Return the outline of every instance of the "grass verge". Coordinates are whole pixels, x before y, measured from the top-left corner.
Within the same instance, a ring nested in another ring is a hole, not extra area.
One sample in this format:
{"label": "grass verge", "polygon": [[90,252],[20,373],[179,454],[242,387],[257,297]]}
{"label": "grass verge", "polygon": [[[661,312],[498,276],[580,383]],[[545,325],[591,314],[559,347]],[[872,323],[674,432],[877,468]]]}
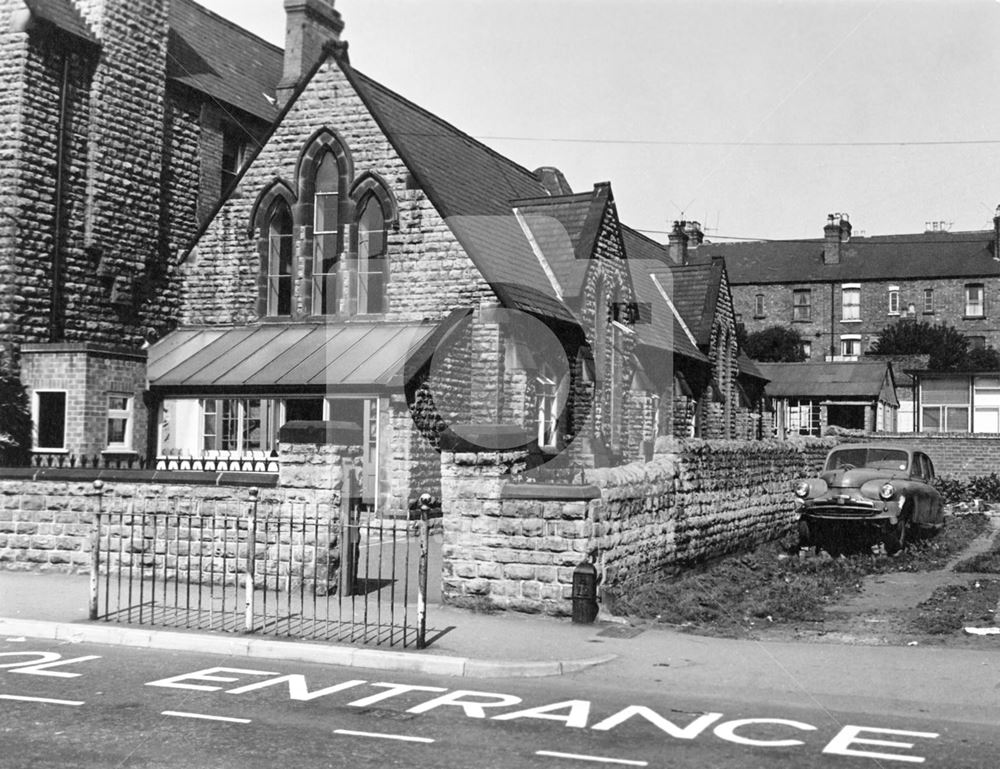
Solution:
{"label": "grass verge", "polygon": [[615,613],[672,625],[698,633],[739,638],[756,626],[774,623],[818,622],[823,620],[825,607],[844,595],[860,591],[863,577],[872,574],[940,569],[988,527],[988,519],[981,514],[948,518],[945,528],[936,538],[909,546],[903,553],[891,558],[882,554],[862,554],[834,559],[824,553],[818,556],[804,553],[794,556],[788,555],[789,539],[769,543],[752,552],[736,554],[690,568],[677,575],[664,575],[659,579],[650,580],[627,595],[612,596],[610,609]]}
{"label": "grass verge", "polygon": [[984,579],[972,581],[963,585],[951,585],[937,589],[930,599],[918,605],[916,613],[910,618],[908,624],[913,631],[935,635],[950,634],[969,626],[979,627],[996,625],[997,619],[995,612],[1000,598],[1000,580]]}

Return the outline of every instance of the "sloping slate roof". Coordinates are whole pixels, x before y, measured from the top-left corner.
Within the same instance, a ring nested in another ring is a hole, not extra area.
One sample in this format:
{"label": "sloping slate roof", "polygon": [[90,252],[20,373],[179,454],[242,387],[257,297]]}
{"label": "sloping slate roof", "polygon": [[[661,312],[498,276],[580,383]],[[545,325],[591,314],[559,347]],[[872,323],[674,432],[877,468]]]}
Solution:
{"label": "sloping slate roof", "polygon": [[[637,300],[640,304],[640,318],[635,328],[640,344],[668,351],[704,362],[708,360],[691,341],[686,331],[652,280],[651,275],[656,274],[660,284],[669,296],[671,292],[672,274],[665,264],[661,264],[661,246],[623,225],[622,234],[627,256],[626,260]],[[647,316],[646,306],[650,308]]]}
{"label": "sloping slate roof", "polygon": [[711,333],[721,282],[723,264],[721,260],[712,260],[707,262],[672,267],[673,283],[673,301],[683,319],[694,335],[699,345],[709,345],[711,338]]}
{"label": "sloping slate roof", "polygon": [[286,390],[304,387],[395,387],[401,385],[405,362],[436,329],[432,324],[392,324],[380,322],[354,322],[350,323],[266,324],[247,326],[180,328],[149,348],[147,374],[150,388],[216,389],[256,387]]}
{"label": "sloping slate roof", "polygon": [[70,0],[23,0],[33,16],[49,22],[58,28],[81,39],[94,43],[98,42],[96,37],[87,24],[79,11]]}
{"label": "sloping slate roof", "polygon": [[737,357],[737,365],[740,373],[758,379],[768,379],[759,367],[759,363],[751,360],[741,349]]}
{"label": "sloping slate roof", "polygon": [[1000,275],[1000,263],[992,259],[992,231],[977,232],[909,234],[869,237],[852,237],[842,248],[841,263],[834,265],[823,265],[823,240],[728,243],[704,243],[698,247],[696,259],[700,262],[714,255],[725,256],[730,284],[797,283],[821,281],[851,281],[931,278]]}
{"label": "sloping slate roof", "polygon": [[505,301],[520,309],[569,320],[574,317],[557,298],[549,280],[514,215],[511,200],[545,197],[546,191],[534,174],[478,142],[449,124],[350,67],[345,67],[344,71],[397,151],[483,275]]}
{"label": "sloping slate roof", "polygon": [[583,289],[586,273],[598,239],[605,210],[611,198],[610,183],[596,184],[592,191],[570,195],[514,201],[513,205],[521,212],[537,244],[549,263],[566,296],[577,297]]}
{"label": "sloping slate roof", "polygon": [[880,361],[889,362],[892,366],[897,386],[904,387],[915,387],[915,381],[913,376],[906,371],[911,370],[919,370],[926,369],[929,363],[930,356],[925,354],[915,354],[911,355],[866,355],[865,358],[874,361]]}
{"label": "sloping slate roof", "polygon": [[879,397],[889,369],[885,362],[860,362],[775,363],[757,362],[756,365],[765,378],[770,380],[766,387],[768,395],[780,397],[827,397],[848,396],[875,399]]}
{"label": "sloping slate roof", "polygon": [[264,95],[273,96],[282,74],[283,51],[190,0],[174,0],[170,3],[167,77],[269,122],[275,119],[277,111]]}

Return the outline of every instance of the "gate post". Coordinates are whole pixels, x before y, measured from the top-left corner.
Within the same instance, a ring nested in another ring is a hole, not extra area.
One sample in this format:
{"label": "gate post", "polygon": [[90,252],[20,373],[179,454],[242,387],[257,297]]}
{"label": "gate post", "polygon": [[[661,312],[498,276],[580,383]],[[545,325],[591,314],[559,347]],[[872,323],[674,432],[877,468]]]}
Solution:
{"label": "gate post", "polygon": [[355,497],[353,460],[346,459],[342,463],[342,476],[340,506],[340,534],[339,541],[340,559],[339,590],[341,596],[347,597],[355,594],[360,543],[360,520],[358,512],[352,504]]}
{"label": "gate post", "polygon": [[98,604],[99,586],[100,551],[100,538],[102,509],[103,481],[98,479],[93,481],[93,486],[97,500],[97,508],[94,515],[92,527],[90,544],[91,550],[91,557],[89,581],[89,618],[92,622],[98,618],[99,610]]}
{"label": "gate post", "polygon": [[253,631],[254,619],[256,532],[256,525],[259,489],[251,488],[249,492],[252,500],[248,513],[247,532],[247,562],[245,588],[246,605],[245,614],[245,632],[249,633]]}
{"label": "gate post", "polygon": [[426,648],[426,630],[428,566],[429,540],[429,530],[428,513],[432,498],[429,494],[425,493],[419,497],[420,515],[419,533],[420,551],[418,568],[417,623],[417,634],[416,645],[418,649]]}

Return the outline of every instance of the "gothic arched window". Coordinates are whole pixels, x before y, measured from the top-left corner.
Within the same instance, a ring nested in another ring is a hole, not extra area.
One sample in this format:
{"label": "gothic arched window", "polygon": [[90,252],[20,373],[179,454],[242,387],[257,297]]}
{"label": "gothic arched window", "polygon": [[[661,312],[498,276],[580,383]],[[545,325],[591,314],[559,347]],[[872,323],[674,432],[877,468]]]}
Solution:
{"label": "gothic arched window", "polygon": [[378,199],[373,195],[368,195],[359,209],[358,224],[357,274],[356,279],[355,305],[357,314],[380,313],[385,311],[385,290],[387,275],[386,246],[386,215]]}
{"label": "gothic arched window", "polygon": [[313,246],[313,314],[333,315],[338,313],[340,297],[339,284],[339,262],[343,244],[341,214],[341,172],[336,158],[332,152],[324,151],[315,170]]}
{"label": "gothic arched window", "polygon": [[285,316],[291,315],[292,307],[293,243],[293,224],[290,209],[284,200],[279,199],[271,207],[267,222],[267,294],[266,315]]}

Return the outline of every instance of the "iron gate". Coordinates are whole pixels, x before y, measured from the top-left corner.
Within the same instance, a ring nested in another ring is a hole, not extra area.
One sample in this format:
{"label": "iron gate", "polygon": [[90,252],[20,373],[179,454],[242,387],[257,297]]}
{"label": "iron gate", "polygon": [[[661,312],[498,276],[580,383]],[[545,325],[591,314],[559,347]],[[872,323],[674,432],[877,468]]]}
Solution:
{"label": "iron gate", "polygon": [[383,520],[365,516],[355,505],[338,510],[326,507],[259,502],[255,493],[251,502],[174,500],[167,506],[159,499],[102,499],[95,515],[91,537],[92,554],[90,612],[91,620],[216,631],[256,633],[314,640],[425,648],[428,532],[426,510],[419,521]]}

